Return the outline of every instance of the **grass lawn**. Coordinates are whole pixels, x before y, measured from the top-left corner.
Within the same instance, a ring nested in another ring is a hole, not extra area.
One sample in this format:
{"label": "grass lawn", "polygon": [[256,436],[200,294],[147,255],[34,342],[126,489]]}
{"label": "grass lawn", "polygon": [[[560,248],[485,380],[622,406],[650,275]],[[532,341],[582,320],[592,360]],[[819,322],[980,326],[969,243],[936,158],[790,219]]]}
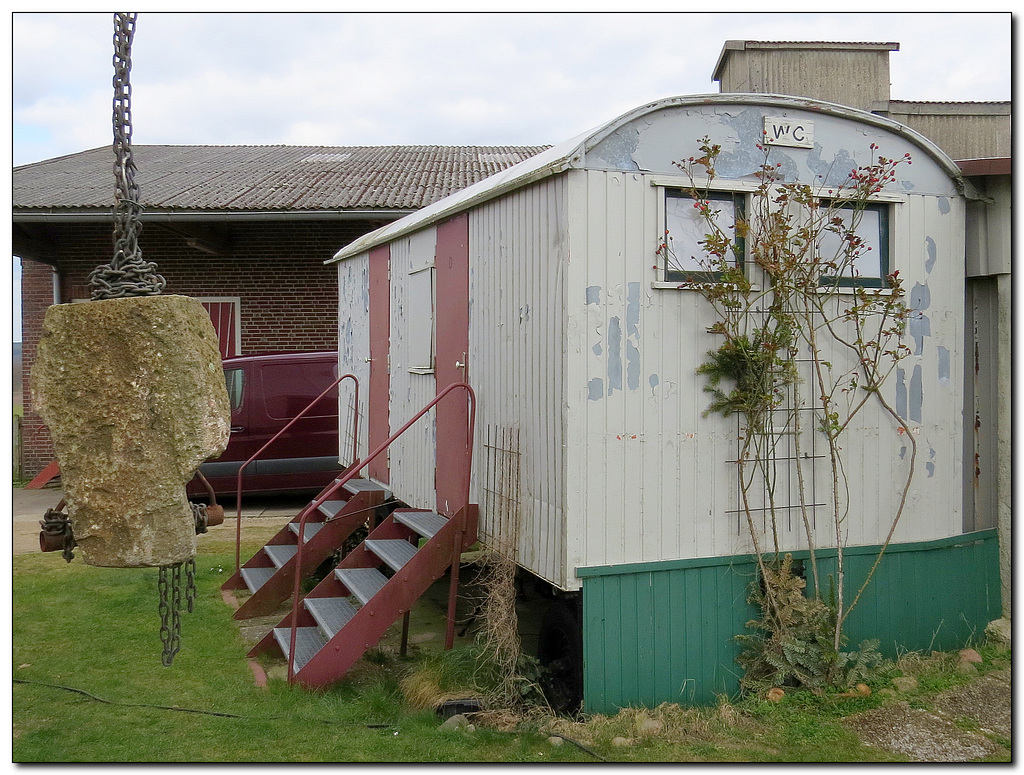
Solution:
{"label": "grass lawn", "polygon": [[[600,757],[611,761],[896,761],[902,758],[865,746],[839,721],[843,716],[879,705],[882,697],[843,698],[797,693],[778,704],[745,700],[732,706],[697,710],[665,705],[655,713],[625,710],[614,717],[596,716],[583,725],[544,717],[523,720],[509,732],[477,724],[475,731],[442,729],[435,713],[410,707],[401,690],[401,679],[437,656],[415,651],[405,660],[387,652],[361,661],[350,677],[327,691],[310,692],[277,679],[258,689],[245,656],[246,646],[218,588],[233,569],[233,544],[202,536],[197,564],[195,612],[182,614],[182,648],[171,667],[161,666],[156,569],[102,569],[85,565],[79,557],[67,565],[58,552],[13,557],[13,762],[594,762]],[[470,672],[472,663],[464,651],[444,658]],[[267,536],[253,533],[242,555],[248,558]],[[657,735],[637,731],[654,718],[662,727]],[[548,739],[552,730],[571,740]],[[616,745],[615,737],[630,738],[629,745]]]}

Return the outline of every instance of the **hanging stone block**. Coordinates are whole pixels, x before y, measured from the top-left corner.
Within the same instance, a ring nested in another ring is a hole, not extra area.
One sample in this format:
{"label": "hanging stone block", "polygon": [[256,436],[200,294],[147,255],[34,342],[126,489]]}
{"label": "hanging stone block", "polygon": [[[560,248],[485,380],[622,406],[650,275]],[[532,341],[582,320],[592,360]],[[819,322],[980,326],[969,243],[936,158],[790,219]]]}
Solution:
{"label": "hanging stone block", "polygon": [[32,374],[32,402],[49,428],[58,460],[73,533],[86,564],[108,567],[170,566],[195,556],[195,522],[184,489],[201,462],[221,454],[227,445],[230,429],[230,411],[216,335],[207,311],[197,300],[181,296],[161,295],[57,305],[48,308]]}

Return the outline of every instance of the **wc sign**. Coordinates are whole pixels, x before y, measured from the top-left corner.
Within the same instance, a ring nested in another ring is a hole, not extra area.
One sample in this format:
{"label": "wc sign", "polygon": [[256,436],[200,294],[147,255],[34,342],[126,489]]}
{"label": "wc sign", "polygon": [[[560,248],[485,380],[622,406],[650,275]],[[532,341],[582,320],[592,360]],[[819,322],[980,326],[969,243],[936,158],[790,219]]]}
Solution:
{"label": "wc sign", "polygon": [[773,145],[802,148],[812,148],[814,144],[813,127],[813,122],[771,117],[765,116],[764,121],[765,142],[769,145]]}

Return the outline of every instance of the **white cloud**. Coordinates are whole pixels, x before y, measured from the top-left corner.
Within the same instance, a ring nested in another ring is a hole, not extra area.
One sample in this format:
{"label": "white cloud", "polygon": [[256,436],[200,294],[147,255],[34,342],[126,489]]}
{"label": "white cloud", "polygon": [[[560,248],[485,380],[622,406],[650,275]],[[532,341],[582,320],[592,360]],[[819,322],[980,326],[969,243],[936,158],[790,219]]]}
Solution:
{"label": "white cloud", "polygon": [[[710,76],[726,39],[900,41],[902,50],[891,55],[892,93],[896,99],[1009,100],[1010,24],[1006,14],[564,13],[540,14],[433,13],[365,14],[143,14],[139,18],[133,52],[133,114],[137,143],[483,144],[540,144],[560,142],[648,101],[668,96],[718,91]],[[110,142],[111,23],[109,14],[16,14],[13,29],[15,162],[22,163]]]}

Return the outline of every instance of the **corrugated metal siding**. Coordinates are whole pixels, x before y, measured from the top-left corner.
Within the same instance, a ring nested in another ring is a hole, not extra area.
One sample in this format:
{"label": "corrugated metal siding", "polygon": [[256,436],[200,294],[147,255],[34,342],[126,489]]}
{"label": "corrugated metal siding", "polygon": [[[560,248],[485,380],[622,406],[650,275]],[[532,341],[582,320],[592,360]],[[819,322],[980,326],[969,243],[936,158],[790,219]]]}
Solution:
{"label": "corrugated metal siding", "polygon": [[[588,170],[572,174],[572,256],[569,286],[569,468],[568,563],[570,567],[681,558],[734,555],[754,549],[740,515],[735,465],[737,428],[735,420],[702,415],[709,401],[695,370],[719,341],[705,331],[712,319],[712,308],[694,291],[653,289],[658,191],[642,173]],[[913,354],[888,384],[888,401],[908,411],[920,449],[913,490],[896,535],[897,540],[928,540],[960,532],[960,417],[962,393],[963,203],[957,198],[910,195],[894,206],[892,268],[900,269],[911,305],[920,311],[910,329]],[[896,505],[908,449],[879,408],[869,404],[843,441],[854,516],[848,520],[844,539],[853,545],[882,542]],[[806,545],[801,520],[790,517],[779,533],[783,548],[798,549]],[[827,509],[816,523],[816,544],[835,544]],[[813,480],[819,492],[831,491],[829,467],[819,460]],[[848,359],[837,345],[829,356],[836,365]],[[806,423],[805,450],[813,431]]]}
{"label": "corrugated metal siding", "polygon": [[473,484],[474,500],[481,504],[481,537],[492,544],[502,543],[518,521],[517,559],[522,566],[557,585],[564,586],[566,572],[564,542],[565,474],[565,273],[568,256],[565,238],[566,192],[564,176],[558,176],[475,208],[470,214],[470,334],[469,381],[477,392],[478,404]]}
{"label": "corrugated metal siding", "polygon": [[[436,245],[436,230],[430,228],[391,243],[391,261],[390,418],[392,434],[433,399],[436,393],[434,374],[410,373],[409,368],[423,365],[413,362],[411,333],[425,326],[433,327],[433,320],[426,320],[422,310],[417,310],[410,304],[408,279],[411,270],[433,265]],[[390,446],[390,485],[398,498],[415,508],[433,509],[436,504],[434,480],[435,464],[435,418],[432,410]]]}
{"label": "corrugated metal siding", "polygon": [[[619,708],[639,705],[653,707],[662,702],[712,704],[718,694],[736,694],[742,670],[735,661],[739,649],[732,638],[747,632],[746,623],[758,613],[747,601],[749,584],[755,577],[755,564],[746,556],[587,569],[584,579],[584,707],[590,713],[613,713]],[[995,531],[988,531],[928,543],[891,545],[873,579],[845,626],[849,645],[856,647],[864,639],[879,638],[881,652],[893,658],[902,650],[957,649],[976,636],[1000,613],[998,549]],[[851,601],[876,556],[878,546],[853,549],[846,553],[847,601]],[[825,583],[835,568],[835,552],[818,552],[819,570]],[[796,559],[806,559],[807,552],[793,552]]]}
{"label": "corrugated metal siding", "polygon": [[[369,394],[369,268],[368,254],[363,254],[338,266],[339,308],[339,375],[349,373],[355,375],[359,382],[359,454],[362,459],[369,451],[367,437],[367,405]],[[351,413],[354,394],[350,380],[345,380],[339,387],[339,440],[342,461],[348,463],[351,455]]]}

